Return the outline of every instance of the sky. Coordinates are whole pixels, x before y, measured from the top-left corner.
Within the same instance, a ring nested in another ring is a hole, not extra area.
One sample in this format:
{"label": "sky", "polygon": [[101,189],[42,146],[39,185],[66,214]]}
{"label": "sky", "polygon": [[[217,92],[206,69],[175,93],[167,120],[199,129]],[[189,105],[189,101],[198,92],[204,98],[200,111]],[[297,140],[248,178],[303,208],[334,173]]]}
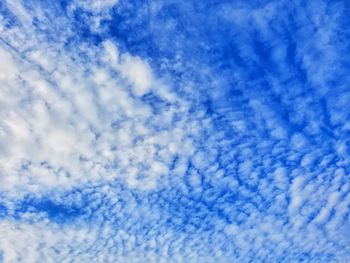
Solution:
{"label": "sky", "polygon": [[199,262],[203,263],[254,262],[350,262],[350,2],[346,0],[152,0],[0,0],[0,263],[126,262]]}

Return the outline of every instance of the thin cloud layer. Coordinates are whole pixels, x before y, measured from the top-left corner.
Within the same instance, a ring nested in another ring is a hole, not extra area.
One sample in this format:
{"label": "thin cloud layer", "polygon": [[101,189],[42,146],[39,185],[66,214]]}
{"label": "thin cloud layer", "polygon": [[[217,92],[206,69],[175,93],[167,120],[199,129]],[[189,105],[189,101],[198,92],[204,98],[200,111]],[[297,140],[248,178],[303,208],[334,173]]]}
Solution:
{"label": "thin cloud layer", "polygon": [[347,28],[349,7],[346,1],[235,1],[200,1],[18,1],[0,2],[0,262],[304,262],[346,262],[350,260],[350,242],[349,125],[350,109],[349,69],[347,59],[349,33]]}

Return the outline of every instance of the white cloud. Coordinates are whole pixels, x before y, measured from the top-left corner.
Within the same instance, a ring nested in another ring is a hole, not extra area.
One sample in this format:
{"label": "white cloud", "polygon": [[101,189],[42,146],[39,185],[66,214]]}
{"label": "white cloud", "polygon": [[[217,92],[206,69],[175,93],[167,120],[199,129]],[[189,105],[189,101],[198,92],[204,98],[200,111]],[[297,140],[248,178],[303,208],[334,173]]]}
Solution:
{"label": "white cloud", "polygon": [[[120,53],[115,45],[110,41],[104,41],[103,46],[80,51],[87,53],[82,62],[60,46],[42,40],[39,33],[37,39],[31,38],[32,48],[25,58],[12,50],[2,47],[0,51],[0,55],[7,67],[2,70],[1,80],[4,87],[1,91],[1,97],[7,107],[1,107],[1,124],[3,148],[1,158],[1,188],[14,193],[18,187],[32,191],[40,189],[38,185],[71,187],[77,184],[99,180],[103,178],[110,180],[117,178],[124,180],[134,187],[140,187],[145,189],[155,188],[160,177],[167,176],[169,172],[162,160],[169,162],[182,150],[178,145],[185,145],[190,156],[192,146],[185,127],[187,105],[169,91],[161,81],[155,81],[152,71],[148,63],[139,58],[126,53]],[[150,105],[137,98],[151,91],[162,99],[168,101],[169,106],[156,114],[152,113]],[[143,176],[128,174],[129,165],[142,172]],[[9,38],[14,37],[21,28],[16,31],[6,31]],[[174,122],[173,118],[174,114],[181,114],[182,118]],[[112,165],[115,170],[111,173],[109,169]],[[14,43],[20,51],[19,43]],[[128,92],[131,85],[132,93]]]}
{"label": "white cloud", "polygon": [[[306,254],[321,262],[347,260],[349,253],[349,184],[347,180],[348,167],[347,108],[350,96],[344,92],[327,93],[326,87],[303,93],[298,79],[299,63],[284,62],[288,53],[287,46],[274,35],[279,29],[272,18],[285,6],[272,3],[251,12],[247,3],[220,13],[232,26],[239,25],[237,41],[244,44],[232,50],[248,64],[243,67],[232,60],[232,79],[226,80],[226,73],[218,72],[204,64],[195,63],[187,56],[162,61],[161,69],[173,83],[169,83],[152,68],[147,59],[122,51],[114,41],[106,40],[96,45],[75,36],[74,12],[81,11],[93,34],[104,33],[100,21],[110,19],[117,1],[70,1],[64,15],[48,11],[44,7],[7,1],[7,5],[20,22],[1,27],[0,62],[0,249],[5,262],[37,262],[44,258],[48,262],[90,261],[105,262],[178,262],[187,261],[228,262],[254,259],[258,261],[298,261]],[[327,48],[334,24],[310,14],[310,19],[320,28],[313,39],[295,38],[295,57],[305,68],[307,79],[314,84],[326,83],[323,74],[328,78],[330,65],[337,65],[338,55]],[[257,35],[266,43],[273,42],[267,49],[272,49],[271,68],[261,58],[250,42],[258,42]],[[192,5],[179,3],[179,14],[193,12]],[[175,50],[183,41],[179,35],[171,34]],[[260,70],[257,78],[249,69],[259,65],[270,70]],[[321,57],[321,63],[314,63],[319,51],[335,63]],[[310,28],[301,26],[296,34],[303,35]],[[296,17],[305,24],[305,14],[296,12]],[[203,81],[197,75],[214,76]],[[165,22],[175,30],[176,22]],[[167,6],[159,4],[157,13]],[[239,95],[232,95],[232,85]],[[210,105],[202,102],[210,97]],[[277,22],[287,23],[283,17]]]}
{"label": "white cloud", "polygon": [[103,43],[105,48],[107,57],[106,60],[117,70],[132,84],[134,95],[141,96],[150,91],[154,83],[152,71],[148,63],[144,61],[138,57],[134,57],[128,54],[124,54],[120,55],[117,46],[108,40]]}
{"label": "white cloud", "polygon": [[130,56],[131,55],[127,55],[123,57],[123,61],[121,65],[120,64],[120,69],[123,75],[127,77],[127,78],[134,86],[134,92],[136,95],[141,96],[148,92],[151,88],[153,83],[152,82],[152,74],[149,65],[143,61],[139,58]]}

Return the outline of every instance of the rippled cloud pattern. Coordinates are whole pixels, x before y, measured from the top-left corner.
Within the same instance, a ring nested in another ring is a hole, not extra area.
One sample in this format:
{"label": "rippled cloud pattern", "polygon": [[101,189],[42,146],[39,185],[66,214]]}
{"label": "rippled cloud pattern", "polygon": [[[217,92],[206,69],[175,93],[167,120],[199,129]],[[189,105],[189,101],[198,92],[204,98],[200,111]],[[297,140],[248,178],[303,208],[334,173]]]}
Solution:
{"label": "rippled cloud pattern", "polygon": [[350,2],[345,0],[280,0],[189,1],[173,0],[0,0],[0,262],[112,262],[221,262],[350,262]]}

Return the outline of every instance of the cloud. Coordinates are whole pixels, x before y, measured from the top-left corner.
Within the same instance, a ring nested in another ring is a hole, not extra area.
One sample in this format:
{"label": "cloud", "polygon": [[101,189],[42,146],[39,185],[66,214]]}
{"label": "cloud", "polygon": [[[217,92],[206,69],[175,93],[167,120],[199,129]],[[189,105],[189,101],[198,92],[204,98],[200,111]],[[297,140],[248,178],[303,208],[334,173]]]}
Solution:
{"label": "cloud", "polygon": [[[132,186],[153,187],[160,176],[168,174],[167,164],[179,153],[175,146],[185,141],[185,135],[181,134],[186,117],[173,122],[174,114],[179,114],[186,110],[186,102],[182,102],[168,91],[164,84],[155,82],[149,65],[140,58],[126,53],[119,54],[116,46],[108,39],[102,45],[88,50],[81,50],[85,55],[82,62],[68,52],[60,54],[62,47],[33,39],[39,48],[34,47],[27,52],[23,51],[23,55],[10,49],[2,49],[1,55],[8,66],[2,78],[5,87],[2,91],[2,96],[8,101],[2,112],[3,145],[2,172],[4,179],[3,188],[8,190],[17,186],[28,188],[30,184],[35,188],[42,184],[50,187],[59,186],[71,187],[78,183],[124,177]],[[146,93],[168,104],[157,114],[152,113],[152,106],[142,98]],[[158,91],[151,91],[152,85],[162,86]],[[45,54],[41,50],[42,45],[48,50]],[[141,170],[150,172],[141,175]]]}
{"label": "cloud", "polygon": [[9,1],[0,5],[0,244],[0,261],[53,262],[203,262],[268,261],[347,262],[350,254],[349,225],[350,186],[348,182],[349,164],[348,116],[349,89],[347,85],[347,7],[343,1],[331,2],[316,0],[304,4],[300,1],[220,2],[186,2],[68,1],[64,3],[53,2]]}
{"label": "cloud", "polygon": [[154,81],[153,80],[152,72],[149,65],[140,58],[131,56],[128,54],[123,55],[119,58],[119,51],[110,40],[103,43],[106,50],[107,55],[107,59],[115,69],[119,71],[133,86],[133,91],[135,95],[140,96],[144,95],[149,92]]}

